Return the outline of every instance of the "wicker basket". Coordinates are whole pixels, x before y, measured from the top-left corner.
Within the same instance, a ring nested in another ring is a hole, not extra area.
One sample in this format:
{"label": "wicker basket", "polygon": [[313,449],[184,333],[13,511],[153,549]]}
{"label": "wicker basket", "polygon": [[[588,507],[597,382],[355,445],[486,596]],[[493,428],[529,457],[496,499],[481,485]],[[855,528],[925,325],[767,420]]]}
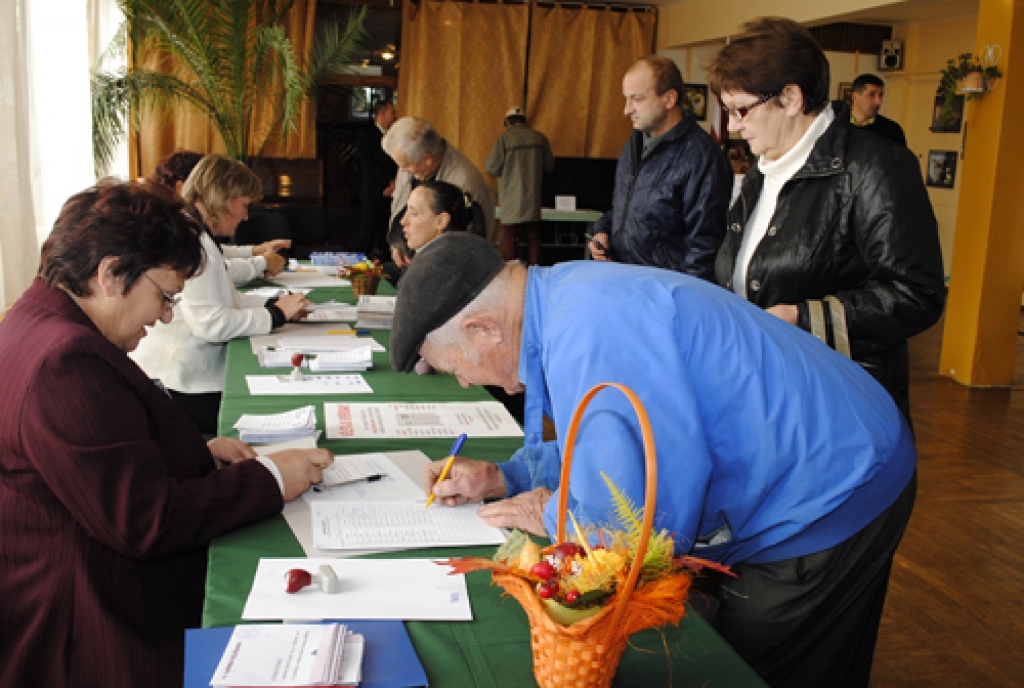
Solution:
{"label": "wicker basket", "polygon": [[690,580],[685,572],[664,576],[636,588],[654,519],[657,488],[657,465],[652,431],[645,409],[636,395],[625,386],[613,383],[602,383],[592,388],[582,399],[573,415],[567,435],[560,480],[558,542],[566,542],[566,515],[568,504],[568,482],[578,427],[586,408],[597,393],[608,386],[618,389],[629,399],[640,422],[646,461],[646,490],[642,531],[636,554],[627,578],[612,598],[597,615],[568,626],[562,626],[549,617],[532,585],[516,575],[496,574],[492,579],[520,602],[530,621],[535,678],[542,688],[605,688],[611,684],[630,635],[645,628],[679,622],[683,618],[684,604]]}
{"label": "wicker basket", "polygon": [[375,295],[381,278],[379,276],[363,275],[350,275],[348,278],[351,284],[351,288],[355,297],[357,298],[364,295]]}

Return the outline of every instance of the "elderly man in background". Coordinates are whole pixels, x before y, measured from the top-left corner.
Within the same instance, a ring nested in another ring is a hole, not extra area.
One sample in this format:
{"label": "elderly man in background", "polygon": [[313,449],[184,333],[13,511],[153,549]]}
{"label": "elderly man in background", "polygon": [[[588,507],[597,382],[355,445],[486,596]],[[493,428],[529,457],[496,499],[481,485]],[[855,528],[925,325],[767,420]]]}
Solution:
{"label": "elderly man in background", "polygon": [[454,146],[445,140],[426,119],[410,116],[399,119],[382,139],[382,146],[399,167],[392,199],[390,225],[388,239],[393,260],[398,267],[403,268],[409,265],[410,252],[404,238],[401,223],[411,191],[422,181],[432,180],[448,182],[469,193],[473,200],[479,203],[484,215],[486,227],[474,227],[473,231],[493,242],[497,241],[494,230],[495,206],[493,194],[476,166]]}
{"label": "elderly man in background", "polygon": [[648,55],[637,61],[623,78],[623,93],[626,101],[625,114],[630,117],[635,130],[623,149],[617,164],[613,208],[594,225],[595,236],[588,246],[594,258],[670,269],[713,281],[716,255],[725,233],[727,212],[733,183],[732,175],[725,157],[716,143],[682,107],[683,79],[675,62],[658,55]]}
{"label": "elderly man in background", "polygon": [[540,261],[541,241],[540,233],[543,175],[553,172],[555,161],[548,139],[544,134],[529,127],[523,109],[517,106],[507,112],[504,122],[506,129],[497,139],[485,164],[486,171],[499,179],[499,197],[502,215],[501,222],[503,235],[502,252],[506,260],[515,259],[517,234],[522,230],[527,234],[529,263],[536,266]]}
{"label": "elderly man in background", "polygon": [[861,74],[854,81],[852,86],[850,114],[849,121],[851,125],[861,130],[873,133],[893,141],[903,146],[907,145],[904,132],[898,123],[880,114],[879,110],[883,102],[885,84],[879,77],[873,74]]}
{"label": "elderly man in background", "polygon": [[[632,387],[646,406],[659,456],[656,528],[672,532],[677,554],[692,553],[732,566],[739,578],[722,585],[722,601],[712,625],[771,686],[866,686],[893,556],[912,511],[916,484],[916,454],[910,428],[887,393],[862,368],[804,333],[723,289],[687,275],[618,264],[576,261],[545,268],[506,263],[491,246],[468,233],[445,233],[418,252],[398,291],[390,358],[395,370],[411,371],[419,355],[437,369],[451,371],[462,385],[491,384],[526,394],[525,446],[503,465],[459,458],[444,482],[437,482],[441,461],[427,468],[427,485],[446,506],[497,498],[478,512],[489,525],[520,528],[539,534],[556,532],[561,446],[541,441],[543,416],[551,417],[563,442],[578,401],[597,383],[616,382]],[[568,497],[569,510],[585,525],[617,521],[603,473],[636,504],[643,502],[645,469],[638,425],[629,403],[619,394],[596,396],[580,426]],[[608,327],[608,312],[615,313],[615,327]]]}

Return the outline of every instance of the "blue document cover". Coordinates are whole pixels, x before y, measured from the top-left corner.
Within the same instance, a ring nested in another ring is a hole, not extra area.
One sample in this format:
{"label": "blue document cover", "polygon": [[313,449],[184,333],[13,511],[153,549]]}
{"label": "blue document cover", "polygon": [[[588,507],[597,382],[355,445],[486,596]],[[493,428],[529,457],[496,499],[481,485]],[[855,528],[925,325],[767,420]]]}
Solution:
{"label": "blue document cover", "polygon": [[[411,643],[403,622],[392,620],[330,620],[347,626],[348,630],[363,635],[365,644],[363,659],[361,688],[406,688],[428,686],[427,677]],[[186,646],[184,688],[207,688],[235,627],[204,628],[186,630]]]}

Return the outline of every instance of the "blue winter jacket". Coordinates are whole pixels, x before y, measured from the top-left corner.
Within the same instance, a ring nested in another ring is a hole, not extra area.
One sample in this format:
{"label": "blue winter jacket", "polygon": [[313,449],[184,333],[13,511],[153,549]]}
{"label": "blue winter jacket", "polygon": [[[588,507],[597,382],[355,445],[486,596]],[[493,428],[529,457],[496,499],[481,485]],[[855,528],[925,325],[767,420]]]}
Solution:
{"label": "blue winter jacket", "polygon": [[[917,457],[908,425],[885,390],[861,367],[808,334],[715,285],[672,272],[614,264],[578,261],[549,268],[530,268],[525,299],[519,378],[526,385],[525,447],[500,466],[512,495],[541,486],[557,489],[564,441],[573,411],[586,392],[599,382],[618,382],[633,388],[645,405],[651,421],[658,458],[657,526],[673,533],[677,552],[685,553],[717,533],[720,543],[695,549],[702,556],[726,563],[778,561],[825,550],[853,536],[894,503],[913,476]],[[616,390],[604,390],[592,401],[581,424],[571,473],[569,507],[582,524],[616,524],[603,472],[638,504],[643,504],[644,463],[637,421],[626,399]],[[551,535],[556,532],[557,493],[545,507],[545,525]],[[560,442],[543,443],[542,415],[552,417]]]}
{"label": "blue winter jacket", "polygon": [[664,135],[647,157],[642,159],[643,137],[641,132],[635,130],[621,152],[617,165],[613,208],[594,225],[594,232],[606,232],[610,237],[612,261],[665,268],[713,281],[716,255],[725,235],[733,177],[724,154],[710,136],[699,126],[688,112],[679,124]]}

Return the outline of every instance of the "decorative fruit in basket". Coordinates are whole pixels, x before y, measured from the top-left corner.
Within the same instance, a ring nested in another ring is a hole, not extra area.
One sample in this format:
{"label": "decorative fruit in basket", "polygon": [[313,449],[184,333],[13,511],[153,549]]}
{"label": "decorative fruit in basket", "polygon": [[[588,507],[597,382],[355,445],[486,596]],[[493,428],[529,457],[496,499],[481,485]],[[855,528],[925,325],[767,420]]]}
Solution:
{"label": "decorative fruit in basket", "polygon": [[[453,567],[453,574],[488,569],[494,573],[514,575],[531,583],[547,614],[558,623],[567,626],[595,615],[614,598],[620,586],[625,583],[636,552],[642,530],[643,510],[638,507],[602,473],[611,493],[616,515],[625,528],[590,528],[587,533],[569,512],[576,540],[549,545],[541,549],[522,531],[514,531],[491,559],[469,557],[439,562]],[[671,578],[686,578],[690,572],[709,567],[732,575],[728,567],[693,557],[675,557],[673,537],[666,531],[650,534],[637,588]],[[591,545],[589,540],[596,535],[597,545]]]}

